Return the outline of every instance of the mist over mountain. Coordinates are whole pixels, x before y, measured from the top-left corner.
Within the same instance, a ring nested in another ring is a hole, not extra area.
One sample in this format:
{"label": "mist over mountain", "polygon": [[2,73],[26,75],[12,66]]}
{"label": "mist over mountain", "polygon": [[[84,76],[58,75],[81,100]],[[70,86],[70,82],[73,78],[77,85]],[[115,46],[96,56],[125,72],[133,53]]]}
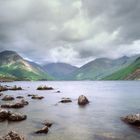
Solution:
{"label": "mist over mountain", "polygon": [[73,72],[78,69],[78,67],[70,65],[71,64],[63,63],[49,63],[51,64],[47,64],[43,66],[44,70],[54,77],[59,80],[62,79],[60,80],[64,79]]}
{"label": "mist over mountain", "polygon": [[43,65],[37,64],[37,63],[26,60],[20,56],[17,52],[13,51],[5,50],[7,51],[0,52],[0,79],[22,80],[121,80],[128,79],[130,80],[139,79],[139,70],[140,64],[138,59],[140,55],[136,55],[131,57],[125,56],[121,57],[117,59],[103,58],[98,58],[92,61],[91,61],[84,65],[78,68],[78,67],[65,63],[51,63]]}

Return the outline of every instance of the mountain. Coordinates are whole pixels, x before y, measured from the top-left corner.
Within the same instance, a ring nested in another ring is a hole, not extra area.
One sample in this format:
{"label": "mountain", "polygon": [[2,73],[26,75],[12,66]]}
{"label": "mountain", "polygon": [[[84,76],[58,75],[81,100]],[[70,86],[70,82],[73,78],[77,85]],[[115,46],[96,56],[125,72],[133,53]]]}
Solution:
{"label": "mountain", "polygon": [[69,64],[63,63],[49,63],[51,64],[47,64],[43,66],[44,70],[47,72],[57,80],[64,80],[66,77],[77,69],[78,68]]}
{"label": "mountain", "polygon": [[105,76],[110,75],[115,72],[127,66],[133,62],[138,56],[130,57],[124,56],[122,57],[117,59],[101,58],[96,59],[86,64],[75,71],[70,75],[67,78],[71,80],[100,80],[105,77]]}
{"label": "mountain", "polygon": [[139,56],[136,60],[129,65],[124,68],[123,68],[112,74],[103,78],[103,79],[108,80],[140,80],[140,58]]}
{"label": "mountain", "polygon": [[17,53],[13,51],[5,50],[7,51],[0,52],[0,79],[2,80],[6,79],[13,80],[47,80],[52,78],[47,74],[46,73],[44,70],[32,64],[32,62],[27,61],[24,59]]}

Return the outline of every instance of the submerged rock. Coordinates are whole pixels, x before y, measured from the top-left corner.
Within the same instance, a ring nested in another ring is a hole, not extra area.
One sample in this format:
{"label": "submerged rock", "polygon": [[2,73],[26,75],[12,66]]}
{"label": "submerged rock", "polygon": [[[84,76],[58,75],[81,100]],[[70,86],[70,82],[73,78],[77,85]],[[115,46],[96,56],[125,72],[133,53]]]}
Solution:
{"label": "submerged rock", "polygon": [[3,97],[2,100],[7,101],[14,100],[14,97],[9,95],[7,95]]}
{"label": "submerged rock", "polygon": [[123,140],[124,138],[122,135],[114,133],[97,133],[99,134],[95,134],[94,137],[95,139],[100,140]]}
{"label": "submerged rock", "polygon": [[44,98],[45,97],[41,96],[36,95],[31,97],[33,98],[31,99],[39,99],[40,100]]}
{"label": "submerged rock", "polygon": [[22,96],[18,96],[15,98],[21,99],[25,97]]}
{"label": "submerged rock", "polygon": [[28,94],[28,97],[37,96],[34,94]]}
{"label": "submerged rock", "polygon": [[20,113],[12,113],[8,116],[8,120],[11,121],[19,121],[26,120],[27,116]]}
{"label": "submerged rock", "polygon": [[63,99],[59,102],[64,103],[68,103],[73,101],[69,98],[61,98]]}
{"label": "submerged rock", "polygon": [[7,89],[9,90],[22,90],[22,88],[21,87],[17,87],[16,85],[10,88]]}
{"label": "submerged rock", "polygon": [[82,95],[80,96],[79,96],[78,100],[78,104],[81,105],[85,105],[89,103],[89,102],[86,96]]}
{"label": "submerged rock", "polygon": [[5,136],[1,138],[0,139],[1,140],[25,140],[25,138],[17,133],[17,132],[12,131],[10,132]]}
{"label": "submerged rock", "polygon": [[120,118],[125,122],[131,125],[137,126],[140,127],[140,114],[132,114],[125,117]]}
{"label": "submerged rock", "polygon": [[41,129],[35,132],[36,134],[43,133],[47,134],[49,130],[47,126],[46,126]]}

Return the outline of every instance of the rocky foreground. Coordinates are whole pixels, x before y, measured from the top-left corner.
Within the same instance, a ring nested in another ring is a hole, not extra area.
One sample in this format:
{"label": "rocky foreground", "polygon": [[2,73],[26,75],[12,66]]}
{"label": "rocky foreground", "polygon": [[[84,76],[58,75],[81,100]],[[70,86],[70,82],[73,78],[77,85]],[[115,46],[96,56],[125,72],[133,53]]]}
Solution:
{"label": "rocky foreground", "polygon": [[[6,102],[6,103],[2,103],[0,106],[0,122],[7,121],[11,121],[16,122],[23,121],[27,119],[27,115],[20,113],[15,112],[7,110],[8,109],[13,109],[11,108],[17,109],[25,107],[25,106],[30,104],[29,103],[24,97],[25,96],[19,96],[15,97],[11,95],[5,95],[4,93],[0,93],[1,99],[4,102]],[[42,128],[33,132],[36,134],[43,134],[41,133],[47,134],[49,132],[49,128],[53,125],[53,122],[48,121],[44,121],[43,123],[42,121]],[[5,136],[1,138],[0,139],[1,140],[25,140],[25,138],[21,136],[17,133],[13,131],[11,131]],[[89,102],[86,96],[82,95],[80,96],[79,97],[77,103],[78,105],[83,106],[89,103]],[[3,91],[3,92],[9,90],[22,90],[22,88],[20,87],[15,86],[13,87],[4,86],[0,86],[0,92]],[[45,97],[34,94],[28,94],[27,97],[29,97],[34,100],[41,100]],[[67,97],[63,97],[58,103],[71,103],[72,101],[73,100]],[[54,90],[54,88],[46,86],[40,86],[35,90]],[[58,89],[55,93],[61,93]],[[9,103],[7,103],[8,102],[6,101],[12,101]],[[19,100],[15,102],[16,99],[18,99]]]}
{"label": "rocky foreground", "polygon": [[[29,105],[29,101],[24,98],[26,97],[22,96],[19,96],[15,97],[11,95],[6,95],[3,93],[1,93],[1,91],[14,90],[22,90],[22,88],[20,87],[15,86],[13,87],[4,86],[0,86],[0,96],[3,103],[0,105],[0,122],[6,121],[11,122],[18,122],[23,121],[27,119],[27,115],[25,114],[14,112],[7,109],[13,109],[11,108],[17,109],[25,107],[27,105]],[[138,128],[140,128],[140,114],[133,114],[122,117],[121,116],[121,120],[130,125],[135,126]],[[42,127],[39,129],[34,131],[35,134],[46,134],[49,132],[49,128],[53,125],[53,122],[48,121],[44,121],[43,123],[42,121]],[[0,138],[0,140],[26,140],[24,137],[13,131],[11,131],[5,136]],[[82,95],[78,97],[77,102],[78,105],[83,107],[90,103],[87,97],[83,95]],[[102,139],[107,139],[111,140],[112,139],[116,139],[110,134],[105,134],[103,135],[96,135],[97,138]],[[45,97],[34,94],[28,94],[27,96],[29,99],[29,97],[34,100],[41,100]],[[73,101],[71,98],[67,97],[63,97],[58,103],[72,103]],[[46,86],[40,86],[35,90],[54,90],[54,88]],[[54,93],[61,93],[59,90]],[[7,102],[7,101],[11,101],[12,102],[8,103]],[[15,102],[16,99],[18,99],[18,103],[17,101]]]}
{"label": "rocky foreground", "polygon": [[0,138],[0,140],[26,140],[28,139],[24,139],[26,138],[22,136],[16,132],[12,131],[10,132],[5,136]]}

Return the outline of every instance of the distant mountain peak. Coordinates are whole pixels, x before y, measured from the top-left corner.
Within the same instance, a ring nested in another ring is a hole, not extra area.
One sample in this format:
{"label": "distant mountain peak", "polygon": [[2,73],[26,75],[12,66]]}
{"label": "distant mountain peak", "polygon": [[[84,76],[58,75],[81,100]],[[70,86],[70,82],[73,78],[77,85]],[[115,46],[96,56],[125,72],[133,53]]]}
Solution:
{"label": "distant mountain peak", "polygon": [[1,52],[0,53],[2,55],[9,55],[13,54],[17,55],[19,54],[15,51],[10,50],[6,50]]}

